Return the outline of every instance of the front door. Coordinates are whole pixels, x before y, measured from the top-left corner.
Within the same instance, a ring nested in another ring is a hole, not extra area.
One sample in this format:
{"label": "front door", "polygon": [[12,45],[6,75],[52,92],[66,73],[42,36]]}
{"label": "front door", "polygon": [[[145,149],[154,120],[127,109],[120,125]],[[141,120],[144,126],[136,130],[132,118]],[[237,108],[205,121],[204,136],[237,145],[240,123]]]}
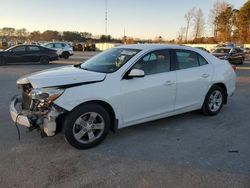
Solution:
{"label": "front door", "polygon": [[121,100],[123,116],[123,125],[125,126],[133,123],[134,122],[143,120],[145,118],[151,118],[158,115],[162,115],[173,110],[174,110],[176,90],[176,72],[170,70],[170,54],[169,50],[160,50],[151,52],[143,57],[134,65],[132,69],[134,68],[144,70],[145,76],[141,78],[137,78],[127,79],[125,78],[121,80],[121,94],[122,92]]}
{"label": "front door", "polygon": [[11,63],[14,62],[12,63],[17,62],[24,62],[26,61],[26,57],[25,57],[27,52],[26,50],[26,46],[18,46],[13,48],[8,52],[8,56],[6,58],[7,62]]}

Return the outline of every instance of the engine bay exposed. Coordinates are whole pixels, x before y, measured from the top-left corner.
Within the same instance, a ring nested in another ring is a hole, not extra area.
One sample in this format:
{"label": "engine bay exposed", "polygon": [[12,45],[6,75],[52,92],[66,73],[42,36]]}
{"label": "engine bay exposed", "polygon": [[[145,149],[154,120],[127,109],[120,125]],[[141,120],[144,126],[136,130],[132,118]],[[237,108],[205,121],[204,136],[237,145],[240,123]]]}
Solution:
{"label": "engine bay exposed", "polygon": [[38,92],[34,89],[30,83],[26,84],[18,85],[18,88],[21,89],[22,94],[21,101],[21,108],[22,114],[26,115],[29,121],[30,125],[29,130],[32,130],[37,129],[41,130],[41,135],[44,136],[51,136],[55,135],[57,124],[56,126],[56,121],[59,115],[64,113],[66,111],[65,110],[58,106],[54,104],[53,103],[50,98],[48,93],[43,92],[45,93]]}

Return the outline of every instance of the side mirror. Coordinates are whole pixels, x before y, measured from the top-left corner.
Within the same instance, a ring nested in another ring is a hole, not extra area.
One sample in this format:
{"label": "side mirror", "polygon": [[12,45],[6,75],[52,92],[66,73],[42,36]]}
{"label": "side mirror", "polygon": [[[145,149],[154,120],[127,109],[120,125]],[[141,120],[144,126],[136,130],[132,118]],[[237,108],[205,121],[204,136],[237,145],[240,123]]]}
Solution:
{"label": "side mirror", "polygon": [[128,77],[132,78],[135,77],[144,77],[145,75],[144,71],[140,69],[132,69],[128,75]]}

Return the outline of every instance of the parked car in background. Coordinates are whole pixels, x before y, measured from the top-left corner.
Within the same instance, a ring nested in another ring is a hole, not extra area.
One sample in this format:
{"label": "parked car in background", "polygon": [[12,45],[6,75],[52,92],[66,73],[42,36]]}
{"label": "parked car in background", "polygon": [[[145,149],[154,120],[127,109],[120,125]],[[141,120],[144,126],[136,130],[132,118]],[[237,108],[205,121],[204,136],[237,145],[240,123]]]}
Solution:
{"label": "parked car in background", "polygon": [[88,43],[84,45],[84,51],[96,51],[96,45],[93,43]]}
{"label": "parked car in background", "polygon": [[202,47],[196,47],[194,48],[200,49],[209,53],[210,53],[206,48]]}
{"label": "parked car in background", "polygon": [[[92,147],[98,144],[104,140],[110,130],[114,131],[121,128],[199,109],[205,114],[212,116],[218,114],[224,105],[233,94],[235,90],[236,75],[228,61],[220,60],[212,55],[201,50],[189,47],[176,45],[127,45],[107,50],[81,64],[53,69],[28,75],[22,78],[18,79],[17,83],[22,90],[22,96],[15,96],[11,102],[10,109],[12,120],[18,124],[25,126],[31,129],[38,128],[48,136],[52,136],[62,129],[66,140],[73,146],[80,149],[84,149]],[[17,110],[18,106],[22,106],[22,110]]]}
{"label": "parked car in background", "polygon": [[47,64],[51,61],[57,60],[58,58],[57,52],[54,50],[43,47],[36,45],[18,45],[16,46],[15,46],[3,51],[0,51],[0,65],[2,65],[8,63],[12,63],[31,62],[39,62],[42,64]]}
{"label": "parked car in background", "polygon": [[212,53],[212,54],[220,59],[227,60],[231,63],[234,64],[243,64],[244,62],[245,57],[245,53],[239,48],[222,47],[218,47],[220,48],[216,48]]}
{"label": "parked car in background", "polygon": [[243,49],[246,55],[250,55],[250,48],[245,48]]}
{"label": "parked car in background", "polygon": [[75,43],[73,46],[73,50],[76,51],[83,51],[84,49],[84,44],[82,43]]}
{"label": "parked car in background", "polygon": [[48,42],[50,43],[46,43],[42,45],[48,48],[56,50],[59,57],[67,59],[71,56],[73,55],[73,50],[72,45],[71,47],[68,43],[62,42]]}

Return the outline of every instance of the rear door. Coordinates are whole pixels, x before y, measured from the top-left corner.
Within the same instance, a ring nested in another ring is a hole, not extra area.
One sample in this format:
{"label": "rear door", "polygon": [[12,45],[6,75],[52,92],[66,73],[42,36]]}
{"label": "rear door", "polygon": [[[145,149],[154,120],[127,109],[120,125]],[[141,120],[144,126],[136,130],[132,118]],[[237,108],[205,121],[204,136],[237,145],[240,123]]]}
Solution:
{"label": "rear door", "polygon": [[204,57],[193,51],[185,50],[175,50],[175,57],[177,80],[177,92],[175,110],[179,110],[187,108],[196,108],[200,106],[203,102],[203,100],[207,92],[212,76],[212,65],[207,62]]}
{"label": "rear door", "polygon": [[59,55],[63,55],[62,54],[64,50],[64,46],[66,46],[62,43],[55,43],[55,47]]}
{"label": "rear door", "polygon": [[40,47],[36,46],[28,46],[26,58],[28,62],[38,62],[40,60],[41,52]]}

